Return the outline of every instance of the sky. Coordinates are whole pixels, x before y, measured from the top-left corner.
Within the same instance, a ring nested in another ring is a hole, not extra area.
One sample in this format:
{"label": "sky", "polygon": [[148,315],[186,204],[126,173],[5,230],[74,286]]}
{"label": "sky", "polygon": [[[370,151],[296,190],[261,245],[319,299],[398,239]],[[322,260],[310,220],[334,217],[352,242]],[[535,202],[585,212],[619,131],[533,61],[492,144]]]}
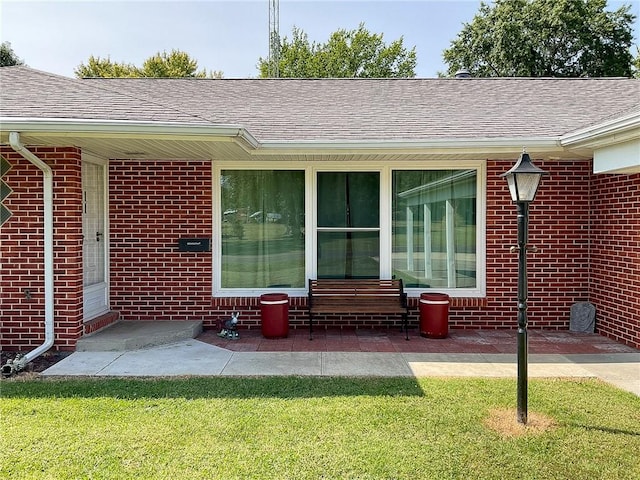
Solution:
{"label": "sky", "polygon": [[[33,68],[73,78],[76,66],[86,62],[91,55],[141,66],[144,60],[159,52],[177,49],[187,53],[198,62],[199,69],[222,71],[225,78],[249,78],[258,76],[257,65],[260,57],[266,58],[268,54],[269,22],[269,0],[50,0],[44,1],[22,0],[0,0],[0,42],[9,41],[16,55]],[[405,48],[415,47],[417,54],[416,77],[435,77],[447,67],[442,61],[442,52],[478,11],[481,1],[472,0],[280,0],[280,35],[290,37],[294,25],[307,33],[310,41],[326,43],[331,33],[339,29],[354,30],[362,21],[370,32],[384,35],[383,39],[387,44],[403,36]],[[609,1],[609,10],[615,10],[625,3],[630,4],[632,13],[640,18],[640,0]],[[635,19],[635,43],[639,44],[639,20]]]}

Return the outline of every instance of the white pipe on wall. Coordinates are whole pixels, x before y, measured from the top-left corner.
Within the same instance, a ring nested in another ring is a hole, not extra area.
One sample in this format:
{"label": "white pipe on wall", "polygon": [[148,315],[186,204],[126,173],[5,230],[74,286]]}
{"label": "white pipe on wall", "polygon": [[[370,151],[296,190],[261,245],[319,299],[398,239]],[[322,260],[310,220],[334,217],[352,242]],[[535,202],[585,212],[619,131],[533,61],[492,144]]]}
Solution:
{"label": "white pipe on wall", "polygon": [[[42,171],[43,175],[44,230],[44,288],[45,310],[44,320],[45,326],[45,336],[44,343],[24,356],[16,359],[12,362],[7,370],[19,371],[23,369],[25,365],[52,347],[54,342],[54,268],[53,245],[53,173],[50,167],[20,143],[20,136],[18,132],[10,132],[9,141],[11,148]],[[5,365],[1,372],[5,374]]]}

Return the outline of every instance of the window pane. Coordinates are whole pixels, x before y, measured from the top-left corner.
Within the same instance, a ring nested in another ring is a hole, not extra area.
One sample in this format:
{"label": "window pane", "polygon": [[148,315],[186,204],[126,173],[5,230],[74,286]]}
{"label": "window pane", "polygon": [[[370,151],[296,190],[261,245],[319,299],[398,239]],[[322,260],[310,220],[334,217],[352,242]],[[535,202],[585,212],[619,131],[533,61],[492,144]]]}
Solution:
{"label": "window pane", "polygon": [[318,278],[379,278],[379,232],[318,232]]}
{"label": "window pane", "polygon": [[349,228],[377,228],[379,224],[379,172],[319,172],[318,177],[318,227]]}
{"label": "window pane", "polygon": [[437,288],[473,288],[477,287],[476,270],[476,206],[477,174],[475,170],[448,170],[444,171],[393,171],[393,211],[392,226],[393,274],[403,279],[406,287]]}
{"label": "window pane", "polygon": [[221,174],[222,210],[222,270],[221,275],[223,288],[300,288],[305,286],[304,242],[304,171],[276,171],[226,170]]}

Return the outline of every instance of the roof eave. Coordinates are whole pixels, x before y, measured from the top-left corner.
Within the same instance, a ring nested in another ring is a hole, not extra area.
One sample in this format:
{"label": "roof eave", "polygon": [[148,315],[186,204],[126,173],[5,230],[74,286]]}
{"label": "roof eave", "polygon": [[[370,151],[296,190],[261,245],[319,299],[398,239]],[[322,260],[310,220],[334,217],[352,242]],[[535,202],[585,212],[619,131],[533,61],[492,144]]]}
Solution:
{"label": "roof eave", "polygon": [[170,136],[180,140],[189,140],[236,141],[247,150],[258,149],[259,143],[243,126],[234,124],[188,124],[177,122],[164,122],[142,121],[51,118],[0,117],[0,133],[15,131],[26,133],[36,133],[42,136],[66,136],[113,138],[149,138]]}
{"label": "roof eave", "polygon": [[330,155],[338,159],[348,155],[358,155],[368,159],[373,155],[425,155],[442,158],[516,158],[524,146],[538,159],[558,159],[572,157],[589,157],[590,151],[564,147],[556,136],[486,137],[445,138],[437,139],[355,139],[273,140],[258,141],[244,126],[237,124],[223,124],[140,121],[51,118],[0,117],[0,133],[7,134],[11,131],[36,134],[41,138],[46,137],[54,141],[56,137],[65,138],[73,137],[80,138],[166,140],[208,142],[232,142],[239,146],[249,155],[246,159],[253,157],[296,156],[305,155]]}
{"label": "roof eave", "polygon": [[565,147],[569,148],[576,147],[601,147],[624,142],[635,139],[640,138],[640,109],[624,115],[618,116],[609,120],[568,133],[560,137],[560,144]]}
{"label": "roof eave", "polygon": [[477,158],[481,156],[493,157],[498,154],[503,155],[517,156],[522,150],[523,146],[543,156],[557,153],[562,150],[557,137],[517,137],[479,138],[452,138],[419,140],[411,139],[377,140],[341,140],[271,141],[260,142],[259,148],[252,153],[256,155],[266,156],[289,155],[295,154],[299,155],[330,154],[340,155],[349,154],[370,154],[374,152],[384,154],[422,154],[426,153],[441,155],[471,155]]}

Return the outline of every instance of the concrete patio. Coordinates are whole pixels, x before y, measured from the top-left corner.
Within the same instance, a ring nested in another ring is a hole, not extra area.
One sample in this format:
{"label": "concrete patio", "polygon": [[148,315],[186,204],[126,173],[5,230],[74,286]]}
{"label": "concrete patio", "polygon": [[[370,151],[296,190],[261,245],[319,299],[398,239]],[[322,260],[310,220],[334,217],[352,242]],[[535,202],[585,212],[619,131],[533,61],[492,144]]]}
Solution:
{"label": "concrete patio", "polygon": [[[194,334],[197,338],[173,338],[166,333],[171,329],[167,322],[149,322],[143,327],[139,323],[128,328],[125,321],[94,336],[103,335],[108,341],[105,345],[123,345],[114,338],[123,335],[131,345],[139,345],[138,336],[147,338],[153,345],[146,348],[77,351],[43,372],[44,376],[246,376],[282,375],[331,376],[503,377],[516,377],[515,332],[508,330],[452,330],[448,338],[439,340],[422,338],[414,330],[408,343],[402,333],[387,329],[333,330],[319,331],[313,341],[309,341],[305,330],[292,330],[287,339],[264,339],[258,330],[240,330],[240,339],[233,341],[219,338],[213,330]],[[595,377],[640,396],[640,351],[594,334],[586,334],[563,331],[530,331],[529,377],[567,377],[582,378]],[[159,345],[153,340],[155,330],[169,343]],[[184,331],[183,326],[176,326],[177,330]]]}

